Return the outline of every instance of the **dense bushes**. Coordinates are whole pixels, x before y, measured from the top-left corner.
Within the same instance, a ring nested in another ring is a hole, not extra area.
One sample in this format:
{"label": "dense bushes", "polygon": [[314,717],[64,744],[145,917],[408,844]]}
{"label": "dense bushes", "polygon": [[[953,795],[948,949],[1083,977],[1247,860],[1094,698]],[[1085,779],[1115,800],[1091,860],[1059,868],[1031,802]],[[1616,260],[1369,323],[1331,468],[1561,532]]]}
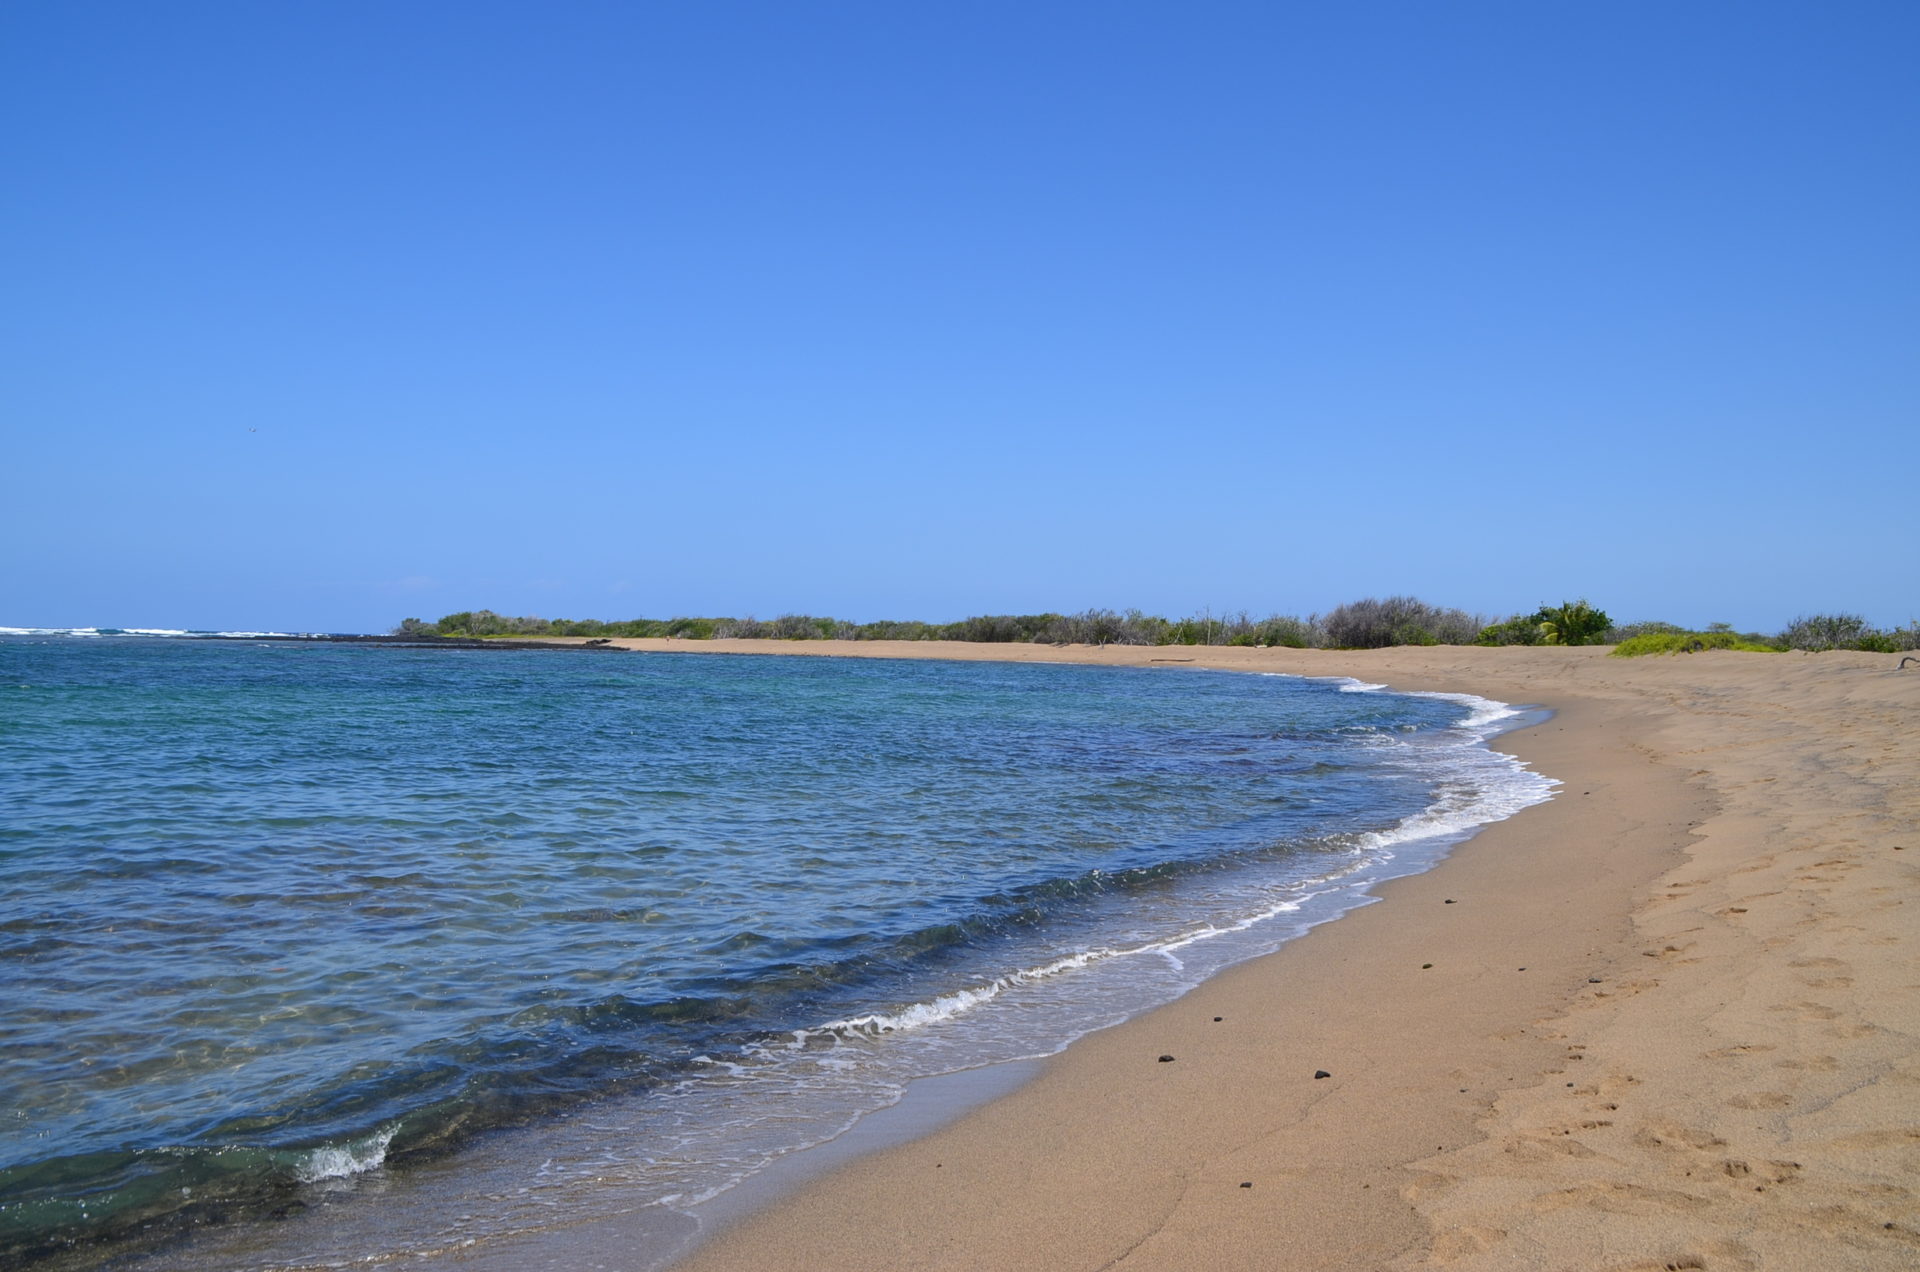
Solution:
{"label": "dense bushes", "polygon": [[393,630],[395,634],[492,637],[547,636],[878,640],[947,640],[994,643],[1165,645],[1174,644],[1319,646],[1325,639],[1317,620],[1277,615],[1258,620],[1245,613],[1223,616],[1203,615],[1174,622],[1136,610],[1091,609],[1072,614],[981,615],[946,624],[891,620],[860,624],[826,617],[786,614],[771,620],[724,618],[639,619],[619,622],[503,616],[489,610],[458,612],[433,623],[410,617]]}
{"label": "dense bushes", "polygon": [[1884,652],[1909,652],[1920,651],[1920,621],[1910,621],[1906,627],[1874,632],[1863,638],[1860,648]]}
{"label": "dense bushes", "polygon": [[1434,607],[1415,598],[1402,596],[1379,600],[1371,598],[1339,606],[1321,621],[1327,646],[1338,648],[1365,649],[1401,645],[1470,644],[1482,629],[1483,621],[1460,610]]}
{"label": "dense bushes", "polygon": [[1482,622],[1460,610],[1435,607],[1408,596],[1383,600],[1368,599],[1341,606],[1324,618],[1278,615],[1256,618],[1246,612],[1171,620],[1134,610],[1091,609],[1071,614],[981,615],[946,624],[886,620],[867,624],[791,613],[769,620],[725,618],[638,619],[619,622],[509,617],[487,610],[457,612],[431,624],[409,617],[395,630],[397,634],[489,637],[542,636],[891,640],[945,640],[997,643],[1254,646],[1376,648],[1399,644],[1460,644],[1472,641]]}
{"label": "dense bushes", "polygon": [[1907,627],[1882,630],[1873,629],[1861,615],[1842,614],[1803,616],[1795,619],[1776,639],[1783,648],[1808,651],[1842,649],[1875,652],[1899,652],[1920,649],[1920,623],[1910,622]]}
{"label": "dense bushes", "polygon": [[1623,628],[1607,634],[1617,641],[1614,655],[1628,657],[1646,654],[1693,652],[1710,649],[1730,649],[1760,652],[1849,650],[1871,652],[1899,652],[1920,649],[1920,623],[1909,623],[1906,627],[1881,630],[1872,628],[1863,617],[1847,614],[1800,616],[1778,635],[1768,636],[1757,633],[1735,633],[1724,623],[1713,624],[1704,632],[1687,631],[1664,623],[1635,624],[1638,630],[1626,635]]}
{"label": "dense bushes", "polygon": [[416,618],[405,619],[395,630],[395,634],[488,637],[511,636],[568,636],[636,638],[649,637],[711,638],[720,624],[735,620],[681,617],[668,620],[639,619],[620,622],[593,620],[542,619],[532,616],[512,618],[487,610],[452,613],[429,625]]}
{"label": "dense bushes", "polygon": [[1811,652],[1830,650],[1848,650],[1868,652],[1904,652],[1920,650],[1920,623],[1910,622],[1907,626],[1887,629],[1872,628],[1860,615],[1842,614],[1803,616],[1795,620],[1771,642],[1781,648]]}
{"label": "dense bushes", "polygon": [[1611,625],[1611,621],[1604,611],[1595,610],[1585,599],[1572,602],[1563,602],[1559,606],[1543,608],[1540,612],[1541,643],[1561,645],[1581,645],[1599,642]]}
{"label": "dense bushes", "polygon": [[1072,614],[980,615],[945,624],[890,620],[861,624],[820,616],[784,614],[771,620],[683,617],[612,622],[504,616],[489,610],[457,612],[432,623],[409,617],[394,629],[395,634],[494,637],[535,636],[735,638],[802,640],[944,640],[996,643],[1253,646],[1366,649],[1403,645],[1477,645],[1613,644],[1622,656],[1703,649],[1920,651],[1920,622],[1893,629],[1873,629],[1861,616],[1842,613],[1799,617],[1777,636],[1734,632],[1721,622],[1697,632],[1670,623],[1647,621],[1611,626],[1607,615],[1580,599],[1490,624],[1461,610],[1437,607],[1412,597],[1398,596],[1345,603],[1322,617],[1207,613],[1173,621],[1134,610],[1091,609]]}
{"label": "dense bushes", "polygon": [[1518,615],[1501,622],[1483,627],[1476,637],[1475,644],[1485,646],[1537,645],[1541,643],[1539,620],[1535,615]]}
{"label": "dense bushes", "polygon": [[1576,645],[1606,643],[1611,634],[1611,622],[1605,612],[1593,609],[1585,599],[1550,607],[1544,606],[1530,615],[1515,616],[1500,623],[1486,626],[1479,631],[1474,643],[1485,646],[1549,644],[1554,645]]}

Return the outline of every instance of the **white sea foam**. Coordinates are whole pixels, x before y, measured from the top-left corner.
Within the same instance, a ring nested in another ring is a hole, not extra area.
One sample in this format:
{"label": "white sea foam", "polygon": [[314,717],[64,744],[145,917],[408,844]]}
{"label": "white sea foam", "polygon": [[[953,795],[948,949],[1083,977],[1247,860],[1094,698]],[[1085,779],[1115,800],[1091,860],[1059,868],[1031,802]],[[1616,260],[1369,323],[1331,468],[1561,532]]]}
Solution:
{"label": "white sea foam", "polygon": [[1526,713],[1520,707],[1471,694],[1430,691],[1408,691],[1405,696],[1426,698],[1456,702],[1468,707],[1471,715],[1455,727],[1484,736],[1500,731],[1489,727],[1516,719]]}
{"label": "white sea foam", "polygon": [[294,638],[303,634],[277,631],[174,629],[100,627],[29,627],[0,625],[0,635],[90,637],[109,635],[161,638]]}
{"label": "white sea foam", "polygon": [[303,1182],[310,1183],[328,1179],[343,1178],[373,1170],[383,1164],[388,1146],[398,1130],[398,1122],[358,1141],[340,1146],[329,1146],[311,1150],[304,1161],[295,1167],[296,1176]]}
{"label": "white sea foam", "polygon": [[102,635],[101,628],[69,628],[0,626],[0,635],[39,636],[63,636],[88,637]]}
{"label": "white sea foam", "polygon": [[794,1031],[794,1046],[805,1046],[809,1040],[820,1037],[873,1036],[924,1027],[954,1018],[995,999],[1008,989],[1033,983],[1109,959],[1140,951],[1098,948],[997,977],[978,986],[939,996],[929,1001],[910,1004],[896,1012],[868,1014],[835,1021],[809,1029]]}

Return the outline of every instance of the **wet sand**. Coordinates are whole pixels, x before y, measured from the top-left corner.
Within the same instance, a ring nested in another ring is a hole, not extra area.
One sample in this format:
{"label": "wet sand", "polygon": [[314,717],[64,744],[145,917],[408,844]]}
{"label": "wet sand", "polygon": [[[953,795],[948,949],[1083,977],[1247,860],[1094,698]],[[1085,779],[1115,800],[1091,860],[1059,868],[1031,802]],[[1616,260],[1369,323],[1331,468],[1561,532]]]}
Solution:
{"label": "wet sand", "polygon": [[1024,1087],[927,1136],[844,1164],[717,1234],[680,1269],[1274,1269],[1319,1268],[1602,1269],[1910,1268],[1920,1263],[1920,936],[1912,903],[1920,860],[1920,669],[1897,670],[1895,655],[1717,653],[1620,661],[1597,649],[1406,649],[1366,652],[993,646],[917,643],[620,641],[640,649],[1203,666],[1334,676],[1551,706],[1552,720],[1499,743],[1565,784],[1557,798],[1483,832],[1431,872],[1385,885],[1378,902],[1207,983],[1177,1002],[1077,1042]]}

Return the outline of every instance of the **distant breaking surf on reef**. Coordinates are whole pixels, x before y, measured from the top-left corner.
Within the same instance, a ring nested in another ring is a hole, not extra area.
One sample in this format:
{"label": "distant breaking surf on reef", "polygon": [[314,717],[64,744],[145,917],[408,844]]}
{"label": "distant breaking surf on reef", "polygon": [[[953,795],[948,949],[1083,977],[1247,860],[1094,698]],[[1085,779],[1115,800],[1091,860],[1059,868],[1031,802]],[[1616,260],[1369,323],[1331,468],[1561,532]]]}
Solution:
{"label": "distant breaking surf on reef", "polygon": [[[1517,713],[1479,698],[1394,694],[1354,683],[1166,669],[680,655],[467,657],[459,651],[16,629],[0,635],[0,792],[9,808],[0,858],[0,945],[12,1002],[0,1025],[0,1250],[11,1263],[184,1239],[183,1267],[226,1240],[271,1250],[280,1218],[306,1257],[323,1261],[335,1217],[391,1252],[462,1249],[557,1222],[556,1206],[686,1207],[893,1100],[912,1078],[1055,1050],[1362,902],[1369,883],[1426,866],[1462,835],[1547,797],[1551,782],[1483,745]],[[418,1180],[403,1207],[360,1184],[386,1176]],[[505,1172],[519,1201],[470,1205]]]}

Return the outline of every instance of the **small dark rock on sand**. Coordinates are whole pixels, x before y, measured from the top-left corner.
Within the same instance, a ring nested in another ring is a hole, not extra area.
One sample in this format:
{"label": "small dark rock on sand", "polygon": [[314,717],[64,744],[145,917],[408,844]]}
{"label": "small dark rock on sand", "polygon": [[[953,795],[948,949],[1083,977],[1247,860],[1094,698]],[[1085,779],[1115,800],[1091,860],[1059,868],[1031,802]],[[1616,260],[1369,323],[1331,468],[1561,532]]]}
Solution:
{"label": "small dark rock on sand", "polygon": [[1328,1071],[1322,1070],[1316,1070],[1313,1076],[1316,1080],[1329,1078],[1332,1076]]}
{"label": "small dark rock on sand", "polygon": [[1158,1061],[1161,1063],[1173,1062],[1176,1058],[1170,1054],[1163,1054],[1158,1057]]}

